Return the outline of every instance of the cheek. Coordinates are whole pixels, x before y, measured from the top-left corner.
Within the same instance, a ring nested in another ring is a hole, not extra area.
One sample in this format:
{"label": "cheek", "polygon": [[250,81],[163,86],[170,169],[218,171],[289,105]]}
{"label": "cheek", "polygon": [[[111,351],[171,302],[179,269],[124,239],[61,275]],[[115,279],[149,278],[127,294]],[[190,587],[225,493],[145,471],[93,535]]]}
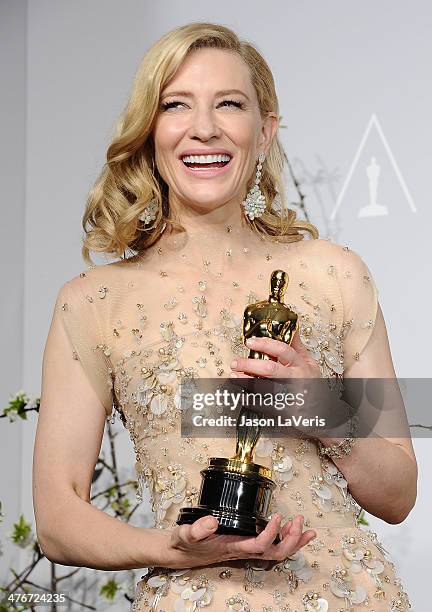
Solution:
{"label": "cheek", "polygon": [[251,117],[243,117],[245,118],[232,123],[227,131],[230,135],[231,140],[241,149],[249,150],[257,142],[258,136],[256,125]]}
{"label": "cheek", "polygon": [[160,155],[171,153],[177,145],[182,133],[182,129],[178,122],[160,121],[155,127],[153,133],[154,140],[156,151],[159,151]]}

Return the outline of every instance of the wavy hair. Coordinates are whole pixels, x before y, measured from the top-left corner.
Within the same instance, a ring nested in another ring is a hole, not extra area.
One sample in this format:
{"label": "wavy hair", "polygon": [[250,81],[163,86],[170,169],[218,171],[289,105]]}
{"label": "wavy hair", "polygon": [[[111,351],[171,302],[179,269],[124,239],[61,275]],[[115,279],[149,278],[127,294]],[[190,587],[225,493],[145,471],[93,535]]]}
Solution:
{"label": "wavy hair", "polygon": [[[82,222],[84,233],[82,255],[87,264],[93,264],[89,255],[90,251],[114,254],[120,258],[126,258],[126,251],[141,252],[156,242],[167,224],[181,230],[186,229],[172,218],[168,197],[168,187],[155,166],[152,129],[159,106],[160,94],[165,85],[174,75],[188,53],[201,48],[211,48],[228,50],[239,54],[249,68],[252,83],[256,91],[262,119],[274,112],[279,120],[279,107],[272,73],[266,61],[252,44],[242,40],[230,29],[219,24],[196,22],[175,28],[163,36],[147,51],[140,64],[133,83],[131,94],[115,128],[115,134],[107,150],[107,160],[88,196]],[[288,209],[282,177],[285,159],[283,148],[276,132],[263,165],[260,188],[266,199],[267,207],[262,216],[252,220],[245,218],[255,232],[268,239],[289,242],[302,240],[306,231],[314,238],[318,238],[318,230],[311,223],[298,219],[295,210]],[[139,218],[151,200],[157,201],[157,218],[146,227]],[[272,205],[278,192],[281,206]],[[255,180],[252,175],[247,186],[248,191]]]}

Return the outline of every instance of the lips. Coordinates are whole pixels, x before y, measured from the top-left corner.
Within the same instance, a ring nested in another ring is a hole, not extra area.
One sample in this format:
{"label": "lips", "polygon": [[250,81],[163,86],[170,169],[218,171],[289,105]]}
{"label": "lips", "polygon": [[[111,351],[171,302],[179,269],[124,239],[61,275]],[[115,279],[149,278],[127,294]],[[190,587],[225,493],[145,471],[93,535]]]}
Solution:
{"label": "lips", "polygon": [[187,165],[180,159],[181,166],[188,175],[197,178],[211,178],[217,176],[226,172],[231,168],[232,157],[229,162],[216,162],[209,164],[201,164]]}
{"label": "lips", "polygon": [[179,156],[179,160],[187,156],[194,155],[229,155],[232,159],[233,155],[229,150],[220,148],[214,149],[191,149],[183,151]]}
{"label": "lips", "polygon": [[210,162],[206,162],[188,161],[192,158],[187,157],[182,160],[183,164],[189,168],[193,169],[212,168],[220,168],[225,166],[230,163],[231,159],[218,161],[220,160]]}

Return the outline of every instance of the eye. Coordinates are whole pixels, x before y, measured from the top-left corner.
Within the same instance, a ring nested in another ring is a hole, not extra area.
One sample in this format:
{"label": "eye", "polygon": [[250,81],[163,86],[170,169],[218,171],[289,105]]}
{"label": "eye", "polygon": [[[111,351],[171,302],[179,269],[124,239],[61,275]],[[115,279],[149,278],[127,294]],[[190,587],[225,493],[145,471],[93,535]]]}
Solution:
{"label": "eye", "polygon": [[[234,100],[228,99],[230,100],[223,100],[220,104],[219,102],[219,106],[226,106],[224,105],[234,106],[238,108],[243,109],[244,107],[244,103],[238,100]],[[184,104],[182,102],[178,101],[168,101],[161,104],[161,108],[163,111],[167,110],[171,108],[177,108],[177,104],[178,105]]]}
{"label": "eye", "polygon": [[238,108],[244,108],[244,104],[240,101],[236,100],[224,100],[219,104],[223,105],[227,104],[228,105],[232,105]]}
{"label": "eye", "polygon": [[163,102],[161,105],[161,109],[164,110],[175,107],[178,104],[182,104],[181,102],[177,101],[173,101],[169,102]]}

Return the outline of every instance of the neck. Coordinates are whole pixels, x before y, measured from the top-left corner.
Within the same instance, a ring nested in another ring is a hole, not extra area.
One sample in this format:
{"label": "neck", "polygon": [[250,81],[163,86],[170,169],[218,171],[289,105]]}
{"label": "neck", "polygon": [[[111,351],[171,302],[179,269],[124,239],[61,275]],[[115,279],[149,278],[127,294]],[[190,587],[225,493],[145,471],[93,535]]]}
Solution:
{"label": "neck", "polygon": [[230,203],[207,212],[198,212],[190,208],[180,209],[181,214],[176,209],[172,208],[173,216],[175,220],[183,225],[186,231],[180,231],[170,226],[163,233],[157,245],[161,250],[163,256],[175,256],[192,268],[197,267],[204,272],[208,271],[215,275],[220,275],[232,268],[234,260],[238,263],[249,257],[248,253],[253,253],[258,245],[262,241],[248,224],[240,204]]}
{"label": "neck", "polygon": [[250,231],[243,214],[241,206],[238,202],[231,201],[226,204],[210,210],[200,209],[196,209],[185,206],[172,206],[174,219],[184,227],[188,236],[202,236],[208,234],[213,236],[227,233],[231,231],[233,235],[246,231]]}

